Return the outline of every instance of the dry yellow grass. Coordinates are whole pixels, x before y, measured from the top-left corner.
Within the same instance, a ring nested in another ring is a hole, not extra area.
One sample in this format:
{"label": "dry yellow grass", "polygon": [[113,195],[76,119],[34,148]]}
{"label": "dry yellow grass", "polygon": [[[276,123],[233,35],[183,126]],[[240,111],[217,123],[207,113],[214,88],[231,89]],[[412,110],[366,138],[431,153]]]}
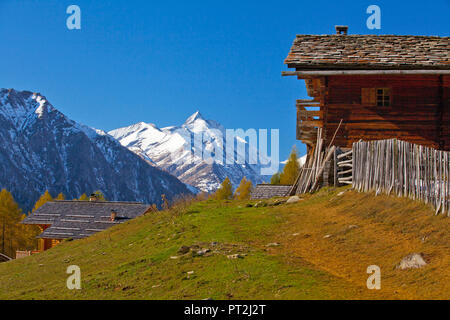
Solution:
{"label": "dry yellow grass", "polygon": [[[448,233],[450,225],[450,218],[442,216],[434,216],[432,208],[422,203],[392,196],[361,193],[349,190],[340,196],[336,195],[343,189],[326,189],[296,205],[279,207],[286,219],[276,240],[281,243],[287,257],[301,257],[316,267],[365,289],[368,276],[366,272],[368,265],[378,265],[381,269],[381,290],[371,290],[373,298],[390,299],[450,299],[450,237]],[[422,253],[429,264],[421,269],[400,270],[395,268],[402,258],[411,253]]]}

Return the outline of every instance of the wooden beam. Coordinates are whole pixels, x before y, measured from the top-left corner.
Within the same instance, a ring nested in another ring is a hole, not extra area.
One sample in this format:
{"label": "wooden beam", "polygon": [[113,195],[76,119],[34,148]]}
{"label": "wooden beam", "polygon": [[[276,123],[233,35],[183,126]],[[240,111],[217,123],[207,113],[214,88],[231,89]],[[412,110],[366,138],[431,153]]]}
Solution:
{"label": "wooden beam", "polygon": [[353,169],[348,169],[350,170],[340,171],[336,174],[341,175],[342,175],[350,173],[352,173]]}
{"label": "wooden beam", "polygon": [[298,106],[309,107],[320,107],[323,105],[320,103],[298,103],[298,101],[296,105]]}
{"label": "wooden beam", "polygon": [[319,169],[318,173],[316,174],[316,178],[312,186],[311,191],[314,192],[317,186],[321,176],[325,168],[325,164],[330,160],[333,155],[336,148],[335,146],[332,146],[330,150],[328,152]]}
{"label": "wooden beam", "polygon": [[315,99],[297,99],[297,101],[296,99],[297,103],[309,103],[314,102],[319,103],[321,102]]}
{"label": "wooden beam", "polygon": [[304,126],[307,127],[323,127],[323,122],[319,120],[304,120],[300,122],[300,127]]}
{"label": "wooden beam", "polygon": [[438,118],[438,124],[437,137],[437,141],[439,144],[439,150],[443,150],[445,145],[445,141],[443,139],[443,131],[445,124],[443,114],[444,116],[444,97],[443,82],[443,78],[441,75],[439,78],[439,97]]}
{"label": "wooden beam", "polygon": [[335,148],[333,153],[333,166],[334,166],[333,170],[334,174],[333,173],[334,183],[334,187],[337,187],[338,185],[338,175],[337,158],[337,148]]}
{"label": "wooden beam", "polygon": [[439,75],[450,75],[450,70],[325,70],[323,71],[317,70],[313,71],[283,71],[281,76],[296,76],[300,77],[304,76],[308,77],[315,76],[321,76],[344,75],[410,75],[422,74]]}
{"label": "wooden beam", "polygon": [[323,111],[319,110],[299,110],[300,114],[300,116],[311,117],[323,117]]}
{"label": "wooden beam", "polygon": [[338,161],[338,164],[341,164],[352,163],[352,159],[348,159],[350,160],[340,161]]}
{"label": "wooden beam", "polygon": [[349,150],[351,151],[348,151],[337,156],[337,159],[341,159],[352,154],[353,152],[353,150]]}

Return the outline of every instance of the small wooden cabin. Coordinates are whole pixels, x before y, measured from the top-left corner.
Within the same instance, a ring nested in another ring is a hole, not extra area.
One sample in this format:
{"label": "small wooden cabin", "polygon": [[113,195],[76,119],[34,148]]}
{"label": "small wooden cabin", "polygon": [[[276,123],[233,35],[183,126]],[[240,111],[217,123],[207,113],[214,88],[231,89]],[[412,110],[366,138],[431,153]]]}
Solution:
{"label": "small wooden cabin", "polygon": [[285,76],[292,75],[305,81],[308,95],[313,99],[305,100],[297,100],[297,138],[307,145],[310,153],[316,141],[317,128],[322,127],[326,145],[330,143],[336,133],[333,145],[344,148],[350,148],[352,143],[361,140],[377,140],[394,138],[443,150],[450,151],[450,38],[433,36],[361,35],[348,35],[346,26],[336,26],[337,34],[331,35],[297,35],[285,63],[296,71],[282,72]]}

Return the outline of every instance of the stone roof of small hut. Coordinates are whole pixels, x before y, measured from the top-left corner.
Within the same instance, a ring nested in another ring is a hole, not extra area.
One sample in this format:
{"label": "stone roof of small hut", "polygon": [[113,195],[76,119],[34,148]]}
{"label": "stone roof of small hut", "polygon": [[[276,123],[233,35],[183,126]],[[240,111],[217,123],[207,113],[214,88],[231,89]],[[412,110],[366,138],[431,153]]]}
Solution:
{"label": "stone roof of small hut", "polygon": [[255,187],[252,191],[251,195],[251,199],[268,199],[274,197],[282,197],[287,196],[292,186],[290,185],[281,185],[263,184],[259,184],[255,186]]}
{"label": "stone roof of small hut", "polygon": [[[141,203],[133,202],[71,201],[54,201],[46,203],[29,216],[22,221],[23,224],[50,225],[45,231],[38,236],[39,238],[58,239],[65,239],[70,238],[77,239],[87,237],[97,232],[102,231],[114,225],[119,224],[142,215],[149,210],[150,205]],[[111,211],[115,211],[117,214],[115,221],[111,221]]]}

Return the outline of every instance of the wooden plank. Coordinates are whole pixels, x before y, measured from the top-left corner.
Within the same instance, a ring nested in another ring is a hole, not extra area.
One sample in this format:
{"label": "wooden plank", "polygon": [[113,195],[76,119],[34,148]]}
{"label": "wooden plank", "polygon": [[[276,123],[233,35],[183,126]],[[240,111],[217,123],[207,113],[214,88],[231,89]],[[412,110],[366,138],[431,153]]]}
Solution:
{"label": "wooden plank", "polygon": [[323,121],[317,120],[303,120],[305,121],[301,121],[300,126],[303,127],[318,127],[322,128],[323,126]]}
{"label": "wooden plank", "polygon": [[352,150],[345,152],[337,156],[337,159],[341,159],[350,155],[353,153],[353,150]]}
{"label": "wooden plank", "polygon": [[311,118],[314,117],[323,117],[323,111],[319,110],[300,110],[300,116],[303,117]]}

